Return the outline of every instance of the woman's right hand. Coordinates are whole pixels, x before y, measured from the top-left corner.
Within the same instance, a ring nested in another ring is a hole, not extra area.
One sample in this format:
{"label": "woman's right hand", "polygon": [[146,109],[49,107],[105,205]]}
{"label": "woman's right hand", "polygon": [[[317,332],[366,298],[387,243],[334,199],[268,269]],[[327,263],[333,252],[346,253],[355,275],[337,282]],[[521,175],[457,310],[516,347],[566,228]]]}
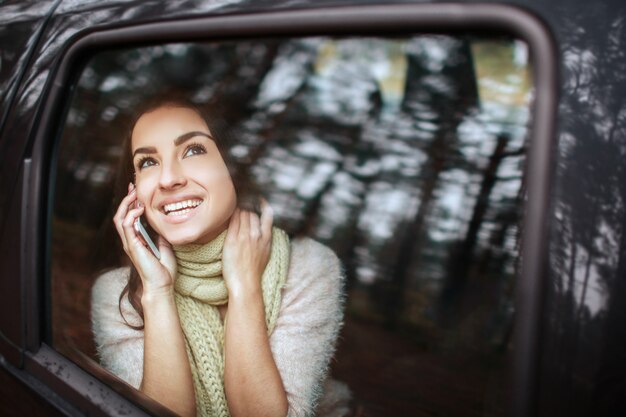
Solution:
{"label": "woman's right hand", "polygon": [[144,213],[144,206],[138,201],[135,187],[131,182],[128,194],[122,201],[113,219],[117,231],[122,241],[124,251],[128,255],[139,274],[143,284],[143,294],[172,291],[177,269],[175,257],[171,245],[163,238],[159,236],[157,244],[161,253],[161,260],[157,259],[147,247],[140,235],[134,230],[134,222]]}

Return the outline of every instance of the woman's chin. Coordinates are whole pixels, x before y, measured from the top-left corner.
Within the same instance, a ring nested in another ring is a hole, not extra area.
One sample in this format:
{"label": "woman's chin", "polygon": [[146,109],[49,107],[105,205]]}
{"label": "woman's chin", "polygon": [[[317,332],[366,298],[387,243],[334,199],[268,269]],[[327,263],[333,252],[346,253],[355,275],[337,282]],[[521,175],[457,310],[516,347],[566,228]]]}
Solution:
{"label": "woman's chin", "polygon": [[164,231],[162,235],[171,245],[176,246],[190,244],[204,244],[209,242],[220,234],[221,230],[213,233],[207,232],[202,233],[195,228],[191,230],[186,230],[179,227],[179,230],[171,231]]}
{"label": "woman's chin", "polygon": [[183,235],[179,235],[177,234],[170,237],[166,237],[166,239],[172,246],[176,246],[189,244],[193,244],[198,243],[197,240],[197,236]]}
{"label": "woman's chin", "polygon": [[[174,224],[160,223],[157,232],[169,242],[172,246],[191,244],[205,244],[216,238],[221,233],[228,228],[229,218],[226,218],[219,226],[214,224],[216,222],[205,221],[192,221],[179,224]],[[196,215],[196,220],[200,219]]]}

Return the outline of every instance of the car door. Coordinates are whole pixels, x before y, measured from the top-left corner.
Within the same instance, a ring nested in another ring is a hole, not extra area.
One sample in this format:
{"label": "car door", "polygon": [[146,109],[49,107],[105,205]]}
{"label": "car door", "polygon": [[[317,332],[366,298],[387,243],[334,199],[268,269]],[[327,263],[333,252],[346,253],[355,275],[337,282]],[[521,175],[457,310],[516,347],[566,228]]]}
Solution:
{"label": "car door", "polygon": [[[21,106],[7,118],[7,127],[21,134],[12,171],[21,175],[9,212],[20,237],[19,253],[9,263],[21,278],[22,343],[24,370],[49,385],[81,413],[164,413],[168,411],[100,366],[91,337],[89,314],[90,284],[98,274],[90,250],[104,241],[98,230],[107,223],[124,119],[143,93],[160,84],[176,85],[196,98],[219,103],[238,135],[228,149],[239,167],[255,174],[278,213],[278,222],[291,233],[309,235],[333,248],[347,267],[346,319],[332,371],[353,392],[353,411],[375,415],[446,411],[452,415],[471,415],[469,408],[480,412],[532,414],[541,316],[542,268],[546,252],[545,223],[556,104],[555,54],[549,33],[534,16],[514,8],[493,6],[405,5],[290,9],[287,4],[275,6],[230,2],[188,2],[169,8],[157,3],[112,3],[104,5],[61,3],[53,16],[19,93]],[[489,61],[494,60],[509,72],[489,74]],[[446,399],[450,392],[458,397],[454,405]]]}

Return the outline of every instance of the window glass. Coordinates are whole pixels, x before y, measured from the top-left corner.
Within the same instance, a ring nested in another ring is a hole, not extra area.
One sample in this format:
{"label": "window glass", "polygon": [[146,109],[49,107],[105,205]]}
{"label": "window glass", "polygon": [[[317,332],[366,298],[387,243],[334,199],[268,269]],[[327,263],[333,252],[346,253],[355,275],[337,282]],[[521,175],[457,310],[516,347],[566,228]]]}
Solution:
{"label": "window glass", "polygon": [[52,221],[52,344],[74,360],[98,362],[89,320],[91,286],[100,272],[126,263],[112,225],[114,191],[122,150],[134,110],[150,95],[166,90],[181,93],[213,110],[225,129],[224,152],[228,154],[232,171],[242,178],[252,178],[274,209],[276,223],[292,235],[307,235],[331,247],[342,260],[346,276],[345,321],[330,372],[352,390],[352,411],[370,416],[405,415],[504,415],[512,341],[515,280],[518,274],[520,218],[524,196],[523,166],[528,136],[527,128],[532,90],[525,43],[506,37],[421,35],[407,38],[312,38],[162,45],[97,53],[85,67],[75,89],[58,149]]}

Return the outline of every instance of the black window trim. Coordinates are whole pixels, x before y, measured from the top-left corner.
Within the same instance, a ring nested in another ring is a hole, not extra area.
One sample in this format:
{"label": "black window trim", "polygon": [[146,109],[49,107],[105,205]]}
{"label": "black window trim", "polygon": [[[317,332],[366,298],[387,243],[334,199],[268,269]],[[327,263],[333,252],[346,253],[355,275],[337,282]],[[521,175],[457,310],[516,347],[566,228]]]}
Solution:
{"label": "black window trim", "polygon": [[[52,197],[47,192],[54,183],[51,164],[54,160],[64,107],[76,80],[77,71],[93,51],[122,46],[126,47],[158,43],[216,39],[220,40],[265,37],[329,35],[362,35],[416,33],[447,33],[451,31],[494,32],[511,34],[525,41],[529,47],[535,92],[530,125],[531,138],[525,174],[527,193],[523,223],[521,252],[522,262],[521,275],[516,287],[513,369],[513,388],[510,415],[521,417],[535,415],[537,403],[541,326],[548,234],[548,220],[555,144],[555,125],[558,101],[557,56],[554,39],[547,27],[538,17],[518,7],[494,4],[411,4],[325,8],[306,10],[258,12],[245,14],[218,15],[180,20],[118,26],[103,26],[83,31],[73,38],[59,58],[45,88],[42,98],[36,131],[31,140],[32,159],[23,166],[29,168],[27,204],[22,220],[24,268],[22,278],[24,304],[27,309],[25,370],[46,381],[57,382],[59,392],[74,392],[73,398],[79,409],[92,411],[93,395],[86,380],[103,390],[108,387],[45,344],[45,317],[49,315],[48,286],[50,258],[50,237],[49,224]],[[119,395],[116,401],[100,404],[105,414],[118,414],[125,399]],[[62,363],[68,374],[59,377],[57,368]],[[139,408],[133,405],[132,412],[142,414]]]}

